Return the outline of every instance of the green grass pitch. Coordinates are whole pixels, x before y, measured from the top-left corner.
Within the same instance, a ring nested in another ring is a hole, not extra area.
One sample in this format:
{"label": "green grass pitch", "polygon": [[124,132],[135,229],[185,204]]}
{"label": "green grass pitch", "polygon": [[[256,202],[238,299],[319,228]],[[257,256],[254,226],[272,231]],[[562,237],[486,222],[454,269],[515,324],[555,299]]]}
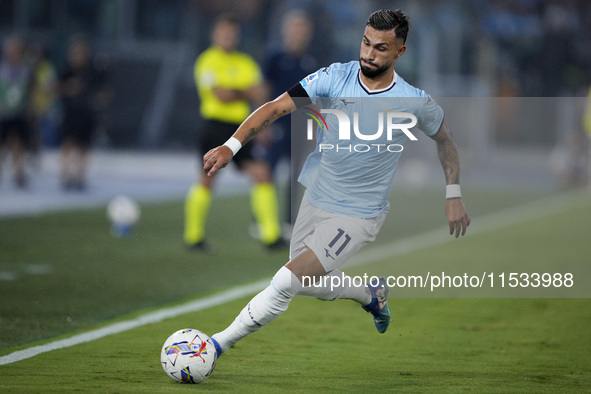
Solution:
{"label": "green grass pitch", "polygon": [[[368,314],[352,301],[323,302],[296,297],[284,315],[222,356],[212,377],[197,387],[177,384],[166,377],[159,364],[160,347],[169,334],[181,328],[193,327],[210,334],[226,327],[250,297],[246,297],[217,307],[152,324],[81,345],[45,353],[23,361],[0,366],[0,392],[66,392],[70,391],[131,392],[240,391],[273,392],[289,390],[328,392],[358,391],[443,392],[588,392],[591,382],[591,303],[588,298],[578,299],[525,298],[517,299],[477,298],[390,298],[394,321],[386,334],[378,335]],[[210,233],[219,254],[205,257],[187,252],[181,245],[182,203],[172,203],[143,207],[143,217],[136,236],[127,240],[111,238],[103,210],[48,214],[37,217],[0,220],[0,271],[14,273],[14,280],[0,282],[0,355],[127,318],[148,311],[272,275],[286,259],[286,252],[267,252],[245,234],[249,223],[247,198],[217,199],[212,216],[226,219],[212,222]],[[591,216],[591,203],[506,228],[473,235],[461,240],[397,256],[395,264],[412,265],[427,260],[463,259],[467,267],[487,267],[503,261],[502,270],[515,258],[533,262],[559,259],[568,268],[591,256],[587,235]],[[396,203],[408,206],[393,220],[388,220],[376,244],[442,227],[445,223],[440,196],[426,192],[418,196],[395,193]],[[473,219],[538,197],[530,195],[474,193],[465,197]],[[351,274],[366,272],[391,274],[393,261],[389,258],[349,269]],[[49,267],[36,273],[30,267]]]}

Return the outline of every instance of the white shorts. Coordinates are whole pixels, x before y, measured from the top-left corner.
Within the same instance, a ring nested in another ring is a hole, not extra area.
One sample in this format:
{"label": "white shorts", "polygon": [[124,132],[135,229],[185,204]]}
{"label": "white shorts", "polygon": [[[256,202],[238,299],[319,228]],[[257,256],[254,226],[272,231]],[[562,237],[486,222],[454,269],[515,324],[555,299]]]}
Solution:
{"label": "white shorts", "polygon": [[290,248],[290,260],[304,251],[307,247],[313,251],[321,263],[327,273],[339,267],[358,251],[367,243],[374,241],[385,219],[386,214],[373,218],[368,219],[349,217],[329,212],[313,206],[304,195],[292,234]]}

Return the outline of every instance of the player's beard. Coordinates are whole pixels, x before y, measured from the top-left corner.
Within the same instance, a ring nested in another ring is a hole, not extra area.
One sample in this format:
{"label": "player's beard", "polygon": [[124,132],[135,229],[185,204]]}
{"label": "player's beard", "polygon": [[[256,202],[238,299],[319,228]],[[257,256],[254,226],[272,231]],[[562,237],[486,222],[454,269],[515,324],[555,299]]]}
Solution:
{"label": "player's beard", "polygon": [[361,71],[365,77],[370,78],[375,78],[381,75],[387,71],[390,67],[392,63],[391,62],[387,64],[380,66],[374,63],[368,62],[370,61],[364,60],[364,61],[377,67],[374,69],[364,66],[361,58],[359,58],[359,62],[361,70]]}

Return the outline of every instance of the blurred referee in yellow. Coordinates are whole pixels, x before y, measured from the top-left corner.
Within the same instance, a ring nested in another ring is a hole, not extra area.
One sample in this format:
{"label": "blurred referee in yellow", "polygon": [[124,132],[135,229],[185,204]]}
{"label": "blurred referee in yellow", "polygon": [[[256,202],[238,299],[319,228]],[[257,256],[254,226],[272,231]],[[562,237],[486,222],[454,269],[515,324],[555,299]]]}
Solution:
{"label": "blurred referee in yellow", "polygon": [[[240,39],[240,26],[236,16],[229,14],[223,14],[215,21],[211,36],[212,45],[197,58],[194,69],[194,76],[201,103],[201,114],[204,120],[204,128],[201,134],[200,147],[203,154],[227,141],[251,112],[251,103],[258,106],[266,101],[266,94],[260,69],[256,62],[249,56],[236,50]],[[251,144],[242,148],[234,158],[240,170],[250,175],[254,182],[251,194],[252,211],[257,222],[261,242],[271,248],[283,245],[278,212],[277,194],[272,181],[270,169],[266,161],[254,159]],[[184,241],[190,248],[211,253],[211,247],[205,240],[205,225],[212,198],[212,189],[215,178],[202,173],[187,194],[185,205],[185,222]]]}

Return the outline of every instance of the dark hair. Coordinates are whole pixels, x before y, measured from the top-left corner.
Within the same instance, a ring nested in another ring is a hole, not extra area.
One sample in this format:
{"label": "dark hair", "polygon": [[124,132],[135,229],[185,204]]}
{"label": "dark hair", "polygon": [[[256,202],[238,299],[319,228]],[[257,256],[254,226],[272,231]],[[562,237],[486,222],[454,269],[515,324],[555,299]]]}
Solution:
{"label": "dark hair", "polygon": [[387,9],[384,9],[373,12],[368,18],[367,25],[379,31],[395,30],[396,38],[401,38],[405,43],[410,27],[410,23],[407,15],[399,9],[393,10]]}

